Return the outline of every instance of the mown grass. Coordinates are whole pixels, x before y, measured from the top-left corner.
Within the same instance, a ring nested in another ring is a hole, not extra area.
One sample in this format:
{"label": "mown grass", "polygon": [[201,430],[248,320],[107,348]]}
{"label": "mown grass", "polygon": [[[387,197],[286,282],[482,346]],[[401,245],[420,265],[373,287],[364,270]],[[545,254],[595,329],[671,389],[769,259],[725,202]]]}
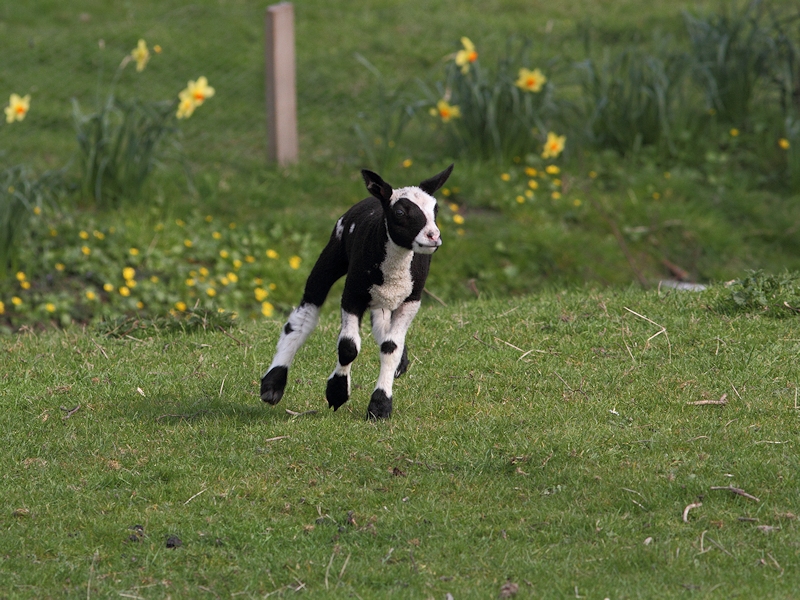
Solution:
{"label": "mown grass", "polygon": [[[797,433],[800,331],[796,318],[778,319],[736,311],[727,288],[718,287],[700,295],[662,291],[572,289],[517,299],[490,299],[450,306],[431,305],[422,310],[410,334],[411,370],[395,387],[395,413],[389,422],[371,423],[362,418],[377,371],[377,351],[367,342],[355,368],[352,400],[335,414],[324,407],[324,380],[332,366],[337,323],[335,306],[328,306],[320,327],[296,360],[285,398],[274,409],[259,402],[257,382],[271,355],[281,324],[278,320],[179,334],[151,327],[105,337],[92,329],[73,328],[1,339],[4,366],[0,420],[6,450],[2,456],[4,511],[1,515],[0,566],[4,597],[235,597],[294,596],[294,590],[318,597],[496,597],[508,581],[519,586],[518,597],[792,597],[800,583]],[[711,486],[734,486],[760,499],[756,501]],[[727,405],[690,405],[725,396]],[[182,540],[179,547],[167,548],[170,535]]]}

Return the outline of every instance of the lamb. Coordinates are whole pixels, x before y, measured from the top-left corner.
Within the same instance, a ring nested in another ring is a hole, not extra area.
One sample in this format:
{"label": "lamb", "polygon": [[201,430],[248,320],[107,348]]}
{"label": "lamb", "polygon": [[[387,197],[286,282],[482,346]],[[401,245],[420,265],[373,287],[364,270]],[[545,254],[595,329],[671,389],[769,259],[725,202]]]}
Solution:
{"label": "lamb", "polygon": [[406,372],[409,363],[405,341],[407,331],[419,308],[432,254],[443,244],[436,224],[437,204],[433,194],[444,185],[454,168],[451,164],[447,169],[415,186],[394,189],[377,174],[368,170],[362,170],[363,179],[371,196],[351,207],[336,223],[328,243],[321,253],[308,278],[300,304],[290,315],[281,333],[273,361],[261,381],[261,400],[273,405],[279,402],[287,385],[288,370],[297,352],[317,325],[320,309],[334,283],[346,274],[341,303],[341,328],[338,338],[338,362],[327,381],[326,396],[329,406],[336,411],[349,399],[351,386],[351,366],[361,348],[360,325],[365,310],[370,309],[373,336],[380,349],[380,374],[368,406],[367,419],[386,419],[392,414],[392,381]]}

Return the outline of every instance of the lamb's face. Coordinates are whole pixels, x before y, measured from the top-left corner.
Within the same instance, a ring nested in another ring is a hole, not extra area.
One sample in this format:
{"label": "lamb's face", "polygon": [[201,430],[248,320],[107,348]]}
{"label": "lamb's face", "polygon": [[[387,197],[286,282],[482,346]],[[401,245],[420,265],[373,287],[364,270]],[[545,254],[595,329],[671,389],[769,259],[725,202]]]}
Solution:
{"label": "lamb's face", "polygon": [[436,217],[438,209],[436,199],[417,187],[405,187],[393,191],[389,205],[385,210],[388,229],[389,234],[393,242],[400,246],[421,254],[432,254],[442,243],[440,231],[436,225]]}

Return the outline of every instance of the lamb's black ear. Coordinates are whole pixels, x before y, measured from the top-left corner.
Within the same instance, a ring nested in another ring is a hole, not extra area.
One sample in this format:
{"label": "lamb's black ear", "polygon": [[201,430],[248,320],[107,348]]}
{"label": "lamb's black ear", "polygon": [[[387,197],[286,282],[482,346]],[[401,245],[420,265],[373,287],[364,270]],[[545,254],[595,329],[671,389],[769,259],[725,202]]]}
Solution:
{"label": "lamb's black ear", "polygon": [[436,191],[442,187],[449,177],[454,167],[452,163],[449,167],[440,173],[422,182],[419,186],[423,191],[432,196]]}
{"label": "lamb's black ear", "polygon": [[382,178],[377,174],[364,168],[361,172],[367,189],[374,197],[384,202],[389,202],[393,192],[392,186],[382,180]]}

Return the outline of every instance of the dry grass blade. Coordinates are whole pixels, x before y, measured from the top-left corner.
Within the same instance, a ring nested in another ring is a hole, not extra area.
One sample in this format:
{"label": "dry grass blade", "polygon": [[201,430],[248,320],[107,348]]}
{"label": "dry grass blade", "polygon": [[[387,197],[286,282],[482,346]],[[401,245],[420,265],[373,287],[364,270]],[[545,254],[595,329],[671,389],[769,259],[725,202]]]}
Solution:
{"label": "dry grass blade", "polygon": [[706,405],[726,405],[728,402],[728,397],[727,393],[724,393],[719,400],[705,400],[690,402],[687,403],[687,405],[701,406]]}
{"label": "dry grass blade", "polygon": [[711,486],[710,489],[713,490],[725,490],[737,495],[747,498],[756,502],[760,502],[760,499],[750,494],[739,488],[731,486]]}
{"label": "dry grass blade", "polygon": [[695,508],[698,508],[702,506],[702,502],[698,502],[696,503],[692,503],[686,506],[683,511],[682,518],[684,523],[688,523],[688,515],[689,511]]}

